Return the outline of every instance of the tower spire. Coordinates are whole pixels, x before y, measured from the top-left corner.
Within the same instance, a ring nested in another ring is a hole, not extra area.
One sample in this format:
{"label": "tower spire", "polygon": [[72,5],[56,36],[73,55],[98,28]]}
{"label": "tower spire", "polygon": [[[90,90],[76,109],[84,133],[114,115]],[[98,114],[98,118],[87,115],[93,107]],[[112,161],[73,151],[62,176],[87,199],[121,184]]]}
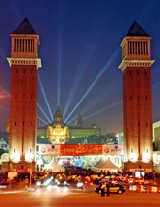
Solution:
{"label": "tower spire", "polygon": [[27,18],[24,18],[24,19],[20,24],[13,32],[12,34],[36,34],[36,33],[33,28],[31,24]]}
{"label": "tower spire", "polygon": [[149,36],[149,34],[147,34],[143,28],[142,28],[135,20],[128,31],[127,35],[125,36]]}
{"label": "tower spire", "polygon": [[82,122],[82,118],[80,112],[79,110],[78,115],[76,122],[76,127],[78,128],[82,128],[82,124],[83,126]]}

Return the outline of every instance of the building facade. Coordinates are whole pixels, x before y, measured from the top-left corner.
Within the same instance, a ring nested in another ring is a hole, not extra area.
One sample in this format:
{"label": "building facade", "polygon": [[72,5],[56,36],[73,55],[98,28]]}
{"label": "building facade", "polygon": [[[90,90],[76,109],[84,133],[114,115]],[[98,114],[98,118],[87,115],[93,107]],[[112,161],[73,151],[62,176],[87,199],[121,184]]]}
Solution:
{"label": "building facade", "polygon": [[153,169],[152,154],[152,109],[151,86],[151,65],[155,62],[151,59],[151,55],[150,44],[151,38],[143,29],[137,22],[134,22],[128,32],[128,33],[121,43],[122,51],[122,61],[119,67],[122,71],[123,83],[123,110],[124,132],[124,144],[125,148],[124,167],[126,169],[138,168],[149,169]]}
{"label": "building facade", "polygon": [[23,169],[23,168],[35,170],[36,146],[37,114],[37,75],[38,67],[41,67],[41,61],[38,57],[38,53],[39,37],[34,30],[28,19],[24,19],[23,21],[15,30],[11,35],[11,57],[8,58],[8,61],[11,68],[11,89],[10,112],[10,128],[9,132],[10,136],[10,150],[9,148],[10,156],[10,170],[19,169]]}
{"label": "building facade", "polygon": [[50,139],[52,143],[61,143],[61,144],[65,143],[66,139],[71,138],[87,138],[92,136],[99,137],[101,136],[101,132],[100,128],[97,128],[95,123],[89,128],[84,128],[82,118],[79,112],[76,122],[76,126],[74,127],[72,127],[64,123],[63,115],[59,107],[58,107],[54,115],[54,122],[44,127],[38,128],[37,131],[37,136],[43,138],[48,138]]}

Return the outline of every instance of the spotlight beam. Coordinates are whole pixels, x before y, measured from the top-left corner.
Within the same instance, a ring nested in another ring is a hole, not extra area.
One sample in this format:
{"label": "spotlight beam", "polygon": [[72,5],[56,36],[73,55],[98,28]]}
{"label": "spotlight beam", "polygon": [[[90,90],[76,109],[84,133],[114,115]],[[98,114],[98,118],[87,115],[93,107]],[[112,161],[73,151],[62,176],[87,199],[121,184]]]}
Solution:
{"label": "spotlight beam", "polygon": [[78,107],[85,99],[95,86],[98,81],[102,76],[104,73],[109,67],[112,63],[113,61],[117,56],[119,52],[119,49],[116,49],[111,57],[107,62],[105,65],[100,71],[94,80],[86,91],[82,97],[77,103],[66,119],[65,122],[66,122],[73,113]]}
{"label": "spotlight beam", "polygon": [[50,115],[53,121],[53,117],[50,106],[45,93],[42,83],[40,77],[40,75],[38,75],[38,82],[40,86],[41,91],[45,101],[50,114]]}
{"label": "spotlight beam", "polygon": [[61,100],[61,86],[62,80],[61,82],[62,78],[62,54],[63,38],[63,12],[64,14],[63,9],[63,4],[60,0],[59,9],[59,34],[58,49],[58,65],[57,80],[57,104],[59,107]]}
{"label": "spotlight beam", "polygon": [[103,108],[88,116],[83,118],[83,120],[89,119],[90,118],[98,114],[111,108],[122,103],[122,100],[120,100],[115,103],[109,105]]}
{"label": "spotlight beam", "polygon": [[73,98],[76,93],[77,89],[80,84],[82,77],[91,59],[94,53],[96,48],[96,44],[94,44],[91,42],[90,42],[85,49],[85,51],[82,58],[81,63],[79,65],[76,76],[75,77],[73,80],[72,86],[72,90],[70,90],[70,95],[69,93],[68,98],[65,105],[64,112],[64,117],[66,113],[70,104],[73,99]]}
{"label": "spotlight beam", "polygon": [[52,122],[48,117],[38,102],[37,106],[38,104],[38,107],[47,120],[50,124]]}
{"label": "spotlight beam", "polygon": [[3,106],[1,104],[0,107],[1,108],[8,112],[9,110],[10,109]]}
{"label": "spotlight beam", "polygon": [[[86,114],[85,113],[93,108],[95,107],[93,106],[95,106],[102,101],[111,94],[114,93],[115,88],[111,85],[114,85],[114,82],[111,83],[113,84],[108,85],[107,88],[109,92],[104,95],[106,96],[101,96],[103,95],[99,93],[98,95],[97,93],[96,100],[92,102],[89,103],[91,104],[86,105],[85,108],[84,108],[81,110],[82,114]],[[76,118],[74,116],[70,121],[66,122],[69,124],[74,122]]]}
{"label": "spotlight beam", "polygon": [[59,38],[59,42],[58,55],[59,53],[58,58],[58,76],[57,80],[59,81],[57,81],[58,87],[57,85],[58,90],[57,97],[58,95],[57,99],[58,105],[60,105],[60,101],[61,91],[61,77],[62,63],[62,37]]}
{"label": "spotlight beam", "polygon": [[0,86],[0,90],[8,96],[10,96],[10,93],[1,87]]}
{"label": "spotlight beam", "polygon": [[49,124],[40,117],[38,115],[37,117],[39,120],[47,125]]}

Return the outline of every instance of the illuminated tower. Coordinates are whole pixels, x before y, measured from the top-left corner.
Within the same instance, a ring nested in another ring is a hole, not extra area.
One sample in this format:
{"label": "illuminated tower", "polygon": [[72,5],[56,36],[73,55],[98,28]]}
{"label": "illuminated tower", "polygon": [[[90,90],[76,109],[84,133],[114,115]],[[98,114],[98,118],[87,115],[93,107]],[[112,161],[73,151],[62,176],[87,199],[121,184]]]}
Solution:
{"label": "illuminated tower", "polygon": [[78,128],[82,128],[82,118],[80,114],[80,113],[79,111],[78,116],[76,122],[76,127]]}
{"label": "illuminated tower", "polygon": [[142,28],[137,22],[134,22],[128,32],[128,33],[121,43],[122,51],[122,61],[119,67],[122,71],[123,79],[123,110],[124,138],[125,160],[124,166],[126,169],[137,168],[141,168],[145,169],[153,167],[152,160],[152,114],[151,83],[151,65],[155,62],[151,59],[150,46],[150,42],[151,38]]}
{"label": "illuminated tower", "polygon": [[11,57],[7,59],[11,68],[11,90],[10,113],[10,163],[14,169],[30,169],[35,170],[36,143],[37,116],[37,75],[38,67],[41,67],[41,61],[38,57],[38,53],[39,37],[35,32],[30,23],[26,18],[23,21],[10,36],[11,36]]}
{"label": "illuminated tower", "polygon": [[56,126],[57,125],[64,126],[63,114],[62,114],[59,106],[58,106],[54,115],[54,121],[53,125]]}

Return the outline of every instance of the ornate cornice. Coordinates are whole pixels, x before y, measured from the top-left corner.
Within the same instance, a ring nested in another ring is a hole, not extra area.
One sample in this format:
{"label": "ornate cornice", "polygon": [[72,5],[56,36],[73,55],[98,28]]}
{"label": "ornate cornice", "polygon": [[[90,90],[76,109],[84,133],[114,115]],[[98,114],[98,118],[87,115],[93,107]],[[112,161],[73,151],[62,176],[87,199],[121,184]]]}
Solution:
{"label": "ornate cornice", "polygon": [[122,60],[122,61],[118,68],[122,70],[123,72],[126,68],[127,67],[151,67],[151,65],[156,61],[154,60]]}
{"label": "ornate cornice", "polygon": [[37,69],[42,67],[41,63],[41,59],[39,58],[7,58],[7,59],[11,68],[12,65],[36,65]]}

